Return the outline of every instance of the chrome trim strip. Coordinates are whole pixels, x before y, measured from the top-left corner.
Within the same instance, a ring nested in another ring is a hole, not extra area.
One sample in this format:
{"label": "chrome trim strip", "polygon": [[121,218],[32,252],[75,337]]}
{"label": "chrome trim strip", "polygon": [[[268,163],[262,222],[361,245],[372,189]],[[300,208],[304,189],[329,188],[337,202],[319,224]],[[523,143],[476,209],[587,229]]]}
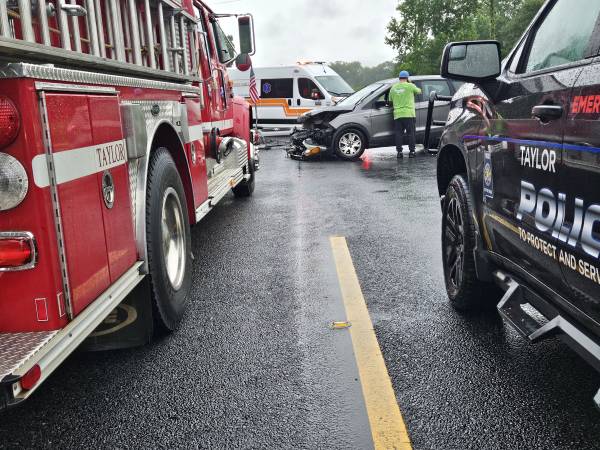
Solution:
{"label": "chrome trim strip", "polygon": [[7,272],[28,270],[33,268],[36,266],[38,258],[38,249],[36,240],[32,232],[25,231],[4,231],[0,233],[0,240],[9,239],[26,239],[30,247],[32,254],[31,261],[27,264],[21,266],[15,267],[0,267],[0,272]]}
{"label": "chrome trim strip", "polygon": [[36,82],[35,85],[37,91],[54,91],[67,92],[90,93],[98,94],[99,93],[117,95],[118,91],[112,87],[96,86],[78,85],[58,83]]}
{"label": "chrome trim strip", "polygon": [[143,88],[163,90],[171,90],[183,92],[191,92],[202,96],[202,89],[198,87],[187,84],[183,84],[140,78],[115,75],[97,72],[92,72],[54,67],[53,65],[42,65],[27,63],[7,63],[0,65],[0,78],[35,78],[47,80],[68,82],[75,83],[84,83],[105,85],[112,86],[121,86],[137,88]]}
{"label": "chrome trim strip", "polygon": [[49,123],[47,111],[45,92],[41,91],[39,94],[39,102],[40,106],[41,122],[43,133],[43,141],[45,152],[48,171],[48,176],[50,183],[50,193],[54,215],[54,221],[57,243],[57,249],[59,257],[59,262],[61,270],[61,276],[65,298],[65,303],[69,320],[73,318],[73,312],[70,287],[68,273],[66,252],[64,244],[64,240],[59,197],[53,158],[51,137],[49,127]]}

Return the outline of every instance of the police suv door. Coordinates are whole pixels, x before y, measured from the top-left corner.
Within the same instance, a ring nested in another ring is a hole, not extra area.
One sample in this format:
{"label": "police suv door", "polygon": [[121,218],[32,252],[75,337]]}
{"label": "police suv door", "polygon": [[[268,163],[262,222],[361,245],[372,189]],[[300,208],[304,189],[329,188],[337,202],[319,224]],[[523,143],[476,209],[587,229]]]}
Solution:
{"label": "police suv door", "polygon": [[566,117],[574,84],[583,69],[590,62],[586,58],[586,49],[594,28],[596,15],[590,10],[598,10],[598,5],[592,6],[586,0],[556,0],[548,3],[529,32],[527,38],[522,41],[501,78],[502,85],[498,100],[491,104],[491,116],[485,120],[481,138],[484,145],[482,168],[485,234],[492,239],[494,251],[502,255],[528,275],[564,294],[566,290],[562,277],[557,239],[562,211],[562,198],[556,194],[562,172],[562,151]]}
{"label": "police suv door", "polygon": [[[565,210],[562,231],[559,237],[559,246],[562,252],[561,267],[567,284],[572,292],[570,298],[577,308],[600,324],[600,136],[600,58],[596,57],[591,64],[584,68],[575,85],[567,115],[563,153],[563,161],[558,194],[565,197]],[[588,52],[598,54],[600,47],[600,25],[597,20],[595,33]],[[588,14],[598,14],[600,6],[588,7]]]}

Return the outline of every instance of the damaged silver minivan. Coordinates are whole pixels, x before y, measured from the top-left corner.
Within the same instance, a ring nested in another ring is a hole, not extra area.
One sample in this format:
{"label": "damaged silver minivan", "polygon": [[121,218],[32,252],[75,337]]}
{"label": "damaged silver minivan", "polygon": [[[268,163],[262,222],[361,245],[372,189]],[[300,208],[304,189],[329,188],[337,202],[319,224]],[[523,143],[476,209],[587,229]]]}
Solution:
{"label": "damaged silver minivan", "polygon": [[[359,158],[366,148],[385,147],[395,145],[395,139],[392,107],[388,100],[390,89],[397,79],[388,79],[367,86],[342,100],[333,106],[315,109],[302,115],[299,120],[302,127],[292,134],[288,154],[293,157],[304,159],[320,154],[336,155],[343,160],[353,160]],[[422,93],[415,98],[417,143],[423,143],[427,116],[428,100],[432,90],[443,96],[452,96],[462,83],[444,79],[439,76],[411,76],[411,81],[421,89]],[[437,121],[445,121],[449,110],[448,102],[435,104],[433,119]],[[430,142],[436,146],[443,130],[443,126],[434,126],[431,130]]]}

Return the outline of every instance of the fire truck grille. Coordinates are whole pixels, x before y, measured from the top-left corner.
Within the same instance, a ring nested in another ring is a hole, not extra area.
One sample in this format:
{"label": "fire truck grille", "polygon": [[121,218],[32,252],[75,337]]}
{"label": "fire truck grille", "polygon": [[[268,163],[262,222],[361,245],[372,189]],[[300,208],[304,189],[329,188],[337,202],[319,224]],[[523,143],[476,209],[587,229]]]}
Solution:
{"label": "fire truck grille", "polygon": [[52,338],[59,332],[57,331],[45,331],[41,332],[0,333],[0,381],[6,376],[13,373],[24,364]]}

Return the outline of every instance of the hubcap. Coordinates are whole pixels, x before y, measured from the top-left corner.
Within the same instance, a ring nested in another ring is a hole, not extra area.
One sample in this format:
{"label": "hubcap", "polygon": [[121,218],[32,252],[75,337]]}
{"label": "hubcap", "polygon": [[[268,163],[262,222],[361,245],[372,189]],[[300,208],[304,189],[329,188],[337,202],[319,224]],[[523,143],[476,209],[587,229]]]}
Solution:
{"label": "hubcap", "polygon": [[174,290],[179,290],[183,281],[186,261],[185,254],[185,233],[183,223],[183,215],[180,200],[175,190],[170,186],[164,193],[162,204],[161,233],[162,231],[162,243],[164,262],[169,280]]}
{"label": "hubcap", "polygon": [[448,279],[455,289],[458,289],[462,281],[464,269],[464,254],[465,250],[464,241],[464,223],[462,214],[458,200],[456,198],[452,198],[449,203],[446,218],[445,231],[444,229],[445,239],[446,267]]}
{"label": "hubcap", "polygon": [[362,141],[361,137],[357,134],[353,132],[350,132],[343,134],[339,141],[339,148],[342,153],[346,155],[351,156],[356,155],[360,150],[362,146]]}

